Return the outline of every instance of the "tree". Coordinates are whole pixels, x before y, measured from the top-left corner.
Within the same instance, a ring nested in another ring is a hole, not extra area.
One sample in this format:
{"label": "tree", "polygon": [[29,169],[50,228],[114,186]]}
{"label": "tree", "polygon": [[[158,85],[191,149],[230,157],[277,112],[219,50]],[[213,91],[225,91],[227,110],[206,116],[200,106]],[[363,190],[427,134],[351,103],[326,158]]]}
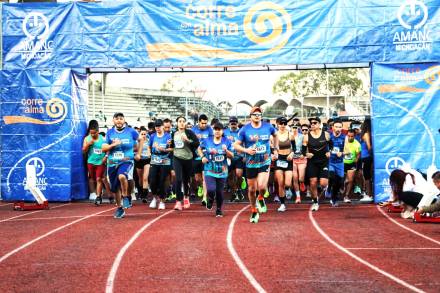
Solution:
{"label": "tree", "polygon": [[328,88],[329,92],[327,92],[327,74],[325,69],[321,69],[319,70],[312,70],[294,71],[280,77],[278,81],[273,85],[273,93],[291,93],[293,97],[301,97],[315,95],[315,96],[336,95],[366,95],[362,80],[358,76],[365,73],[365,69],[328,69],[329,78],[328,79]]}

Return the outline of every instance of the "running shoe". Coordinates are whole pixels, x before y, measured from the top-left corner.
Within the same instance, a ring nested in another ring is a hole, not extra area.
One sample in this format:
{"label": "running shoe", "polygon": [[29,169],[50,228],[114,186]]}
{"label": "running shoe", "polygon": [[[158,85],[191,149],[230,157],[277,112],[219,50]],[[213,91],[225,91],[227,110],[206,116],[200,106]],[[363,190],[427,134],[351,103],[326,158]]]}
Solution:
{"label": "running shoe", "polygon": [[311,198],[311,196],[310,191],[307,191],[306,196],[307,198]]}
{"label": "running shoe", "polygon": [[205,207],[207,206],[207,201],[203,199],[201,202],[201,205]]}
{"label": "running shoe", "polygon": [[123,209],[127,209],[131,207],[131,205],[128,197],[123,197],[122,204]]}
{"label": "running shoe", "polygon": [[114,214],[114,218],[115,218],[119,219],[124,217],[125,216],[125,212],[123,208],[122,207],[118,207],[115,212]]}
{"label": "running shoe", "polygon": [[183,205],[184,209],[189,209],[190,207],[190,201],[188,197],[184,197]]}
{"label": "running shoe", "polygon": [[300,190],[301,192],[305,192],[306,191],[306,187],[304,183],[305,182],[300,182]]}
{"label": "running shoe", "polygon": [[343,203],[351,203],[351,199],[350,198],[346,196],[346,198],[345,196],[343,201],[345,202]]}
{"label": "running shoe", "polygon": [[257,198],[257,206],[259,213],[266,213],[267,211],[267,206],[264,199],[258,200]]}
{"label": "running shoe", "polygon": [[197,195],[198,197],[202,197],[203,195],[203,187],[201,186],[199,186],[197,190]]}
{"label": "running shoe", "polygon": [[296,204],[300,204],[301,202],[301,197],[299,196],[297,196],[295,202]]}
{"label": "running shoe", "polygon": [[288,188],[285,193],[287,199],[290,200],[293,196],[293,194],[290,188]]}
{"label": "running shoe", "polygon": [[268,190],[266,190],[263,196],[265,197],[263,198],[267,198],[271,195],[270,194]]}
{"label": "running shoe", "polygon": [[223,217],[223,213],[220,209],[216,209],[216,217]]}
{"label": "running shoe", "polygon": [[132,196],[130,195],[128,196],[127,196],[129,203],[129,208],[133,207],[132,206]]}
{"label": "running shoe", "polygon": [[318,211],[319,207],[319,203],[313,203],[312,206],[311,210],[314,211]]}
{"label": "running shoe", "polygon": [[109,197],[109,202],[110,204],[114,204],[115,203],[115,199],[113,197]]}
{"label": "running shoe", "polygon": [[244,190],[247,188],[247,183],[245,178],[243,177],[242,176],[241,189]]}
{"label": "running shoe", "polygon": [[337,201],[330,200],[330,203],[332,207],[338,207],[339,205]]}
{"label": "running shoe", "polygon": [[145,198],[143,199],[142,200],[143,203],[148,203],[147,199]]}
{"label": "running shoe", "polygon": [[285,204],[281,204],[279,208],[276,210],[279,212],[285,212],[286,211],[286,207]]}
{"label": "running shoe", "polygon": [[160,202],[159,205],[158,209],[161,210],[165,210],[166,208],[165,203],[164,202]]}
{"label": "running shoe", "polygon": [[149,207],[153,209],[155,209],[157,206],[157,201],[155,197],[153,197],[152,201],[150,203]]}
{"label": "running shoe", "polygon": [[206,207],[208,210],[212,210],[213,206],[213,200],[208,198],[206,205]]}
{"label": "running shoe", "polygon": [[373,200],[373,198],[365,194],[360,200],[360,202],[372,202]]}
{"label": "running shoe", "polygon": [[95,198],[94,204],[97,206],[101,205],[102,203],[102,198],[103,197],[99,196]]}
{"label": "running shoe", "polygon": [[259,219],[259,213],[257,212],[253,212],[251,215],[250,219],[250,223],[258,223]]}
{"label": "running shoe", "polygon": [[353,192],[355,194],[359,194],[360,195],[362,191],[360,187],[359,186],[355,186]]}
{"label": "running shoe", "polygon": [[176,201],[174,208],[174,210],[177,210],[182,211],[182,203],[180,201]]}
{"label": "running shoe", "polygon": [[172,199],[170,200],[175,199],[176,199],[176,193],[174,193],[173,190],[170,194],[169,199]]}
{"label": "running shoe", "polygon": [[274,202],[280,202],[280,199],[278,195],[276,195],[274,199]]}

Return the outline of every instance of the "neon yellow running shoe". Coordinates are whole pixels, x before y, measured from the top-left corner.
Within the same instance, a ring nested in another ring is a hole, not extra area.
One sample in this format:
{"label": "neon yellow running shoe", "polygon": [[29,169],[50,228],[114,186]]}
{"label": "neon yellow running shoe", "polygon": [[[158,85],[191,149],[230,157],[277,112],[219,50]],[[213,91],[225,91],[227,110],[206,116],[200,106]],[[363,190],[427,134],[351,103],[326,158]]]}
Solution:
{"label": "neon yellow running shoe", "polygon": [[259,213],[257,212],[253,212],[251,215],[250,219],[250,223],[258,223],[259,219]]}
{"label": "neon yellow running shoe", "polygon": [[199,186],[197,191],[197,195],[198,197],[202,197],[203,195],[203,187],[201,186]]}
{"label": "neon yellow running shoe", "polygon": [[267,206],[264,200],[265,199],[259,200],[257,199],[256,203],[259,213],[266,213],[267,211]]}
{"label": "neon yellow running shoe", "polygon": [[247,186],[246,179],[243,177],[242,176],[241,189],[244,190],[248,187]]}
{"label": "neon yellow running shoe", "polygon": [[270,195],[269,191],[267,189],[266,191],[263,196],[265,197],[263,198],[268,198]]}

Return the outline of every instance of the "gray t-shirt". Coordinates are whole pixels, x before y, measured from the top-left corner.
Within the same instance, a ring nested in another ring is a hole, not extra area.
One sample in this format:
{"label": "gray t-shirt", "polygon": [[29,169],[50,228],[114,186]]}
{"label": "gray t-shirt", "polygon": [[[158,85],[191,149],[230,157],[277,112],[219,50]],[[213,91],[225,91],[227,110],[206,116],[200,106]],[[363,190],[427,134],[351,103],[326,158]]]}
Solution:
{"label": "gray t-shirt", "polygon": [[182,139],[182,135],[186,132],[182,132],[178,131],[174,134],[174,149],[173,156],[184,160],[190,160],[193,158],[193,154],[189,146],[189,142],[184,142]]}

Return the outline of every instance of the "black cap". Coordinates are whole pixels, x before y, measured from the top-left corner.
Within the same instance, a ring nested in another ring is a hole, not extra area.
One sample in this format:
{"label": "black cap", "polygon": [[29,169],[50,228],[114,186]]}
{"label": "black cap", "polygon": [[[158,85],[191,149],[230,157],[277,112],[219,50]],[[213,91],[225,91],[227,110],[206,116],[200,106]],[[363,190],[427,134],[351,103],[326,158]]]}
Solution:
{"label": "black cap", "polygon": [[221,122],[217,122],[213,125],[213,129],[224,129],[224,127],[222,123]]}
{"label": "black cap", "polygon": [[113,116],[113,118],[122,117],[124,117],[124,114],[121,112],[116,112]]}
{"label": "black cap", "polygon": [[277,118],[277,121],[276,121],[278,124],[283,123],[287,124],[288,121],[286,117],[281,117]]}
{"label": "black cap", "polygon": [[314,121],[314,120],[319,122],[320,123],[321,123],[321,119],[318,117],[312,117],[308,119],[310,123],[311,122]]}
{"label": "black cap", "polygon": [[234,116],[230,116],[232,117],[229,117],[229,123],[233,122],[238,123],[238,118]]}
{"label": "black cap", "polygon": [[156,119],[155,122],[154,121],[156,127],[161,126],[163,126],[163,121],[160,119]]}

